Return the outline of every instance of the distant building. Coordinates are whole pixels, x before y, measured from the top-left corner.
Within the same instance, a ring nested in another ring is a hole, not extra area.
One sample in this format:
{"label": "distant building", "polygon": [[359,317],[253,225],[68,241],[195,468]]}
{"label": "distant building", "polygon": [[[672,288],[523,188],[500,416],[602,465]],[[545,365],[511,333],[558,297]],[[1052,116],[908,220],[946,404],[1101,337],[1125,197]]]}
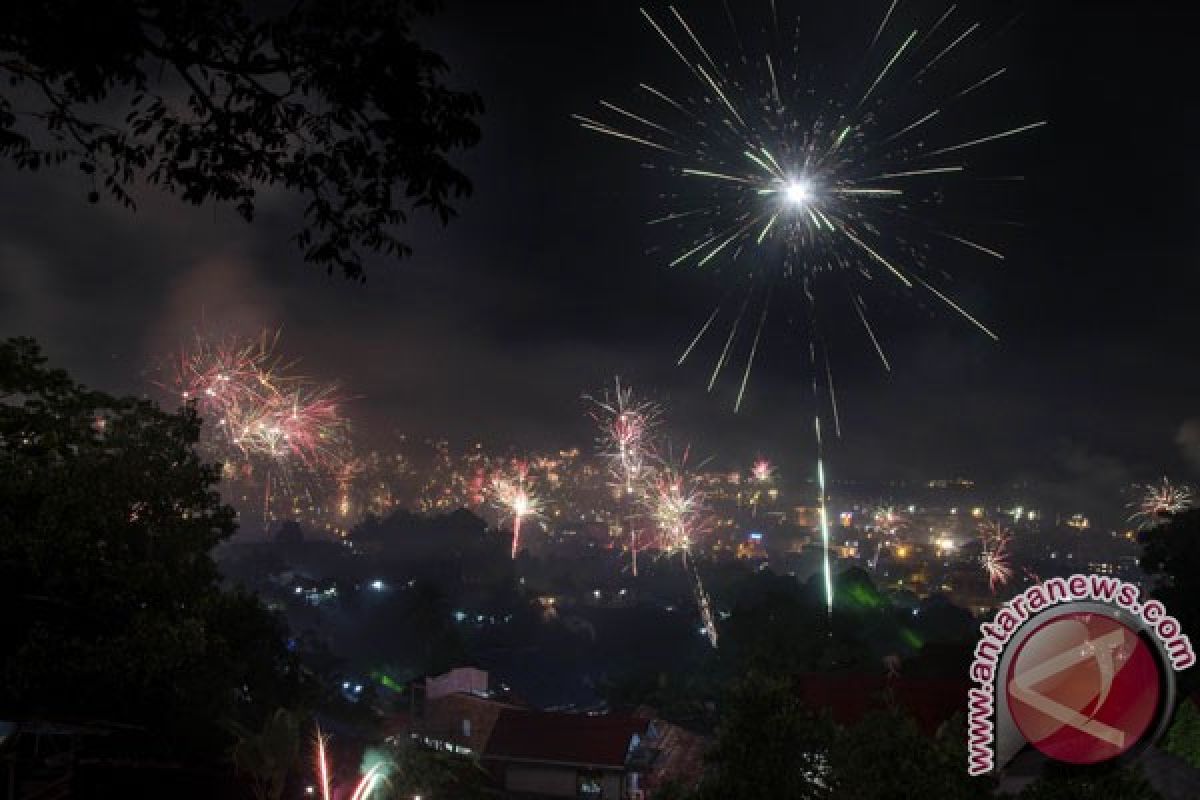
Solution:
{"label": "distant building", "polygon": [[797,506],[792,509],[792,520],[795,525],[804,528],[815,529],[819,527],[820,513],[819,507],[815,506]]}

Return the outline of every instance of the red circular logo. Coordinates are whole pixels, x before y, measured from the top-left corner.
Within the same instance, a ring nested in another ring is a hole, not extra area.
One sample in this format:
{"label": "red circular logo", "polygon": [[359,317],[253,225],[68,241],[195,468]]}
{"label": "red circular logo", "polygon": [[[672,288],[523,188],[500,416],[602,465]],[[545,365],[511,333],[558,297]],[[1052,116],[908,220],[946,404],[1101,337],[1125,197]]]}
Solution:
{"label": "red circular logo", "polygon": [[1140,741],[1156,717],[1160,698],[1160,667],[1150,648],[1134,631],[1116,619],[1100,613],[1068,612],[1040,624],[1021,644],[1009,666],[1006,688],[1011,718],[1025,739],[1047,756],[1060,761],[1079,764],[1091,764],[1115,758],[1130,750]]}

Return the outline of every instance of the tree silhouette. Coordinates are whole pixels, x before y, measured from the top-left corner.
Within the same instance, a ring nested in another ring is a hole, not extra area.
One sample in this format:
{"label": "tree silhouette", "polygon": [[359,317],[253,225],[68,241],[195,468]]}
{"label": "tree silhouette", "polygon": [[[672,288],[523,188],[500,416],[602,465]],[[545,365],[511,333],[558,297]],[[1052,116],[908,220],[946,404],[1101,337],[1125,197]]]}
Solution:
{"label": "tree silhouette", "polygon": [[222,590],[210,550],[234,531],[233,512],[217,495],[218,467],[202,463],[193,449],[200,427],[194,412],[166,413],[147,401],[114,397],[76,385],[64,372],[47,369],[36,345],[28,339],[0,342],[0,609],[0,707],[17,717],[86,718],[136,725],[148,731],[156,744],[184,754],[213,755],[223,746],[222,721],[240,719],[257,723],[268,710],[296,702],[300,676],[284,650],[281,624],[250,594]]}
{"label": "tree silhouette", "polygon": [[[1168,522],[1140,534],[1143,551],[1139,563],[1143,571],[1154,578],[1153,595],[1163,603],[1170,614],[1178,619],[1184,632],[1194,639],[1196,631],[1200,629],[1200,598],[1192,585],[1200,571],[1200,510],[1190,510],[1170,516]],[[1188,669],[1178,675],[1181,696],[1187,696],[1200,687],[1200,680],[1195,669]]]}
{"label": "tree silhouette", "polygon": [[1066,768],[1050,762],[1039,778],[1028,786],[1017,796],[1016,800],[1161,800],[1161,796],[1147,780],[1139,765],[1105,764],[1086,766],[1071,765]]}
{"label": "tree silhouette", "polygon": [[448,161],[452,152],[478,142],[479,96],[445,86],[446,61],[413,40],[413,21],[439,9],[442,0],[299,0],[255,8],[246,0],[194,0],[190,2],[47,0],[0,4],[0,77],[8,78],[0,95],[0,154],[22,169],[69,164],[81,170],[90,202],[99,202],[101,188],[126,207],[135,208],[134,191],[148,183],[196,205],[211,200],[232,204],[243,219],[253,220],[262,190],[279,186],[303,200],[303,226],[293,237],[307,261],[361,280],[364,250],[400,257],[412,252],[395,230],[415,208],[427,207],[446,223],[454,212],[450,200],[470,193],[470,181]]}
{"label": "tree silhouette", "polygon": [[702,800],[736,800],[768,797],[783,800],[822,800],[830,796],[824,779],[826,755],[835,733],[830,719],[803,706],[789,681],[752,673],[733,685],[728,694],[714,745],[706,755],[707,769],[696,798]]}
{"label": "tree silhouette", "polygon": [[839,730],[829,754],[829,782],[832,798],[854,798],[858,800],[903,800],[926,797],[942,800],[964,800],[991,795],[989,779],[968,777],[965,767],[965,729],[959,725],[948,725],[944,735],[931,739],[921,733],[913,719],[897,707],[871,711],[852,726]]}

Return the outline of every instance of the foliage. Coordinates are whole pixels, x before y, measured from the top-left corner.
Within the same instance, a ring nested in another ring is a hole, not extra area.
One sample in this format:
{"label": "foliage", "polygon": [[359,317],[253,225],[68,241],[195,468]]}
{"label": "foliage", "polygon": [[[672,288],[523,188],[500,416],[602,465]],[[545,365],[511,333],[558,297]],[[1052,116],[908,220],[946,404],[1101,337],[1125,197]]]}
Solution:
{"label": "foliage", "polygon": [[896,708],[871,711],[854,725],[839,731],[829,754],[829,783],[833,797],[861,800],[905,800],[916,797],[935,797],[941,800],[963,800],[987,795],[982,782],[966,775],[966,758],[960,746],[965,742],[965,732],[950,724],[942,735],[933,740],[922,734],[913,719]]}
{"label": "foliage", "polygon": [[1161,796],[1149,783],[1139,767],[1126,767],[1109,764],[1090,767],[1082,767],[1075,765],[1060,767],[1049,763],[1041,777],[1024,789],[1017,800],[1160,800]]}
{"label": "foliage", "polygon": [[196,205],[211,200],[231,204],[247,222],[255,216],[264,189],[281,187],[304,201],[304,225],[294,237],[309,262],[361,278],[363,250],[403,257],[411,250],[394,232],[415,208],[427,207],[445,223],[454,212],[450,200],[470,192],[470,181],[447,160],[450,152],[476,144],[481,101],[476,94],[449,89],[443,81],[448,67],[442,58],[415,41],[411,30],[418,19],[439,9],[441,0],[310,0],[262,6],[242,0],[205,0],[165,4],[142,0],[115,3],[50,0],[0,4],[0,70],[9,87],[0,97],[0,154],[23,170],[71,163],[81,171],[91,203],[99,200],[100,186],[123,206],[134,208],[133,188],[149,183]]}
{"label": "foliage", "polygon": [[1180,705],[1163,741],[1163,749],[1187,762],[1193,767],[1200,769],[1200,712],[1192,699],[1187,698]]}
{"label": "foliage", "polygon": [[758,575],[752,584],[741,587],[730,619],[723,625],[721,657],[728,675],[741,675],[750,670],[777,675],[844,669],[877,669],[881,658],[900,649],[903,629],[889,603],[877,590],[866,573],[860,570],[850,570],[837,577],[833,616],[827,614],[821,588],[815,581],[805,586],[786,576]]}
{"label": "foliage", "polygon": [[824,756],[833,737],[832,724],[828,719],[809,710],[801,704],[792,685],[787,680],[751,674],[732,686],[717,733],[716,741],[708,756],[708,770],[699,791],[699,798],[733,800],[769,797],[779,800],[806,800],[829,797],[821,779],[825,768]]}
{"label": "foliage", "polygon": [[668,671],[632,670],[602,683],[605,698],[611,706],[618,708],[633,708],[643,705],[653,708],[659,717],[687,726],[691,729],[710,730],[713,724],[712,699],[718,695],[719,679],[712,669],[694,668]]}
{"label": "foliage", "polygon": [[232,753],[232,758],[237,770],[250,776],[255,800],[279,800],[283,793],[288,774],[298,760],[300,749],[300,726],[296,715],[284,709],[279,709],[268,718],[260,731],[252,731],[240,725],[233,726],[237,738]]}
{"label": "foliage", "polygon": [[[1168,523],[1141,533],[1140,539],[1144,549],[1138,563],[1144,572],[1157,580],[1152,594],[1164,604],[1170,614],[1178,619],[1184,633],[1200,630],[1200,597],[1192,585],[1200,571],[1200,509],[1174,514]],[[1178,675],[1181,694],[1187,696],[1200,687],[1200,673],[1193,668]]]}
{"label": "foliage", "polygon": [[1143,550],[1139,563],[1146,573],[1160,578],[1155,594],[1183,624],[1185,630],[1200,623],[1200,602],[1189,583],[1200,569],[1200,521],[1200,509],[1174,515],[1168,523],[1140,533]]}
{"label": "foliage", "polygon": [[[924,735],[910,716],[893,707],[870,712],[852,726],[840,727],[801,703],[793,685],[787,679],[751,674],[734,686],[725,702],[715,742],[709,753],[706,774],[692,800],[734,800],[765,797],[806,800],[905,800],[916,797],[935,797],[941,800],[964,800],[991,795],[992,778],[970,778],[966,773],[964,716],[960,715],[946,722],[933,738]],[[676,786],[673,796],[689,797]]]}
{"label": "foliage", "polygon": [[193,412],[166,413],[146,401],[114,397],[79,386],[61,371],[48,369],[34,341],[18,339],[0,343],[0,606],[6,610],[0,617],[0,707],[19,715],[98,719],[144,726],[163,747],[219,751],[221,719],[259,719],[267,710],[294,703],[299,678],[283,648],[281,625],[251,595],[222,591],[210,550],[234,532],[234,514],[215,493],[219,469],[201,462],[194,450],[200,423]]}
{"label": "foliage", "polygon": [[[453,798],[457,800],[480,800],[499,796],[490,786],[489,776],[477,761],[428,749],[411,742],[394,747],[387,755],[393,766],[388,771],[388,779],[383,791],[372,795],[399,800],[410,800],[414,797],[432,798]],[[369,759],[372,754],[370,750],[365,758]]]}

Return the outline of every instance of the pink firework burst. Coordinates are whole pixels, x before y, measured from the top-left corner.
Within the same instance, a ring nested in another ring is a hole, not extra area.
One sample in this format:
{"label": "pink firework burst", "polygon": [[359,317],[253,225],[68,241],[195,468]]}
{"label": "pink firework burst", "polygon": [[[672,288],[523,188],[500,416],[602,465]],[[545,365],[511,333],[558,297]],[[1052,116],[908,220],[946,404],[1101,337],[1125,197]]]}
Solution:
{"label": "pink firework burst", "polygon": [[[658,424],[661,410],[655,403],[635,399],[632,387],[622,385],[617,376],[612,394],[606,389],[602,399],[586,396],[594,405],[591,416],[598,426],[600,432],[597,442],[600,455],[607,459],[613,486],[620,494],[624,503],[628,504],[641,489],[647,474],[647,458],[652,451],[651,432]],[[638,533],[632,514],[627,514],[632,573],[635,577],[638,573]]]}
{"label": "pink firework burst", "polygon": [[350,455],[348,422],[341,412],[344,401],[334,384],[322,384],[296,374],[290,364],[283,364],[275,354],[279,333],[265,331],[255,340],[235,336],[213,337],[197,332],[191,345],[174,358],[170,381],[162,384],[186,403],[192,404],[206,423],[201,445],[213,459],[223,462],[227,477],[254,476],[262,482],[264,524],[269,525],[272,495],[278,491],[293,491],[298,478],[325,478],[335,475]]}
{"label": "pink firework burst", "polygon": [[988,576],[990,588],[994,595],[997,585],[1005,585],[1013,575],[1009,550],[1010,535],[1000,524],[988,523],[981,527],[980,534],[982,544],[981,565]]}
{"label": "pink firework burst", "polygon": [[656,404],[636,399],[630,386],[622,386],[619,376],[614,381],[614,389],[611,395],[606,390],[602,399],[586,396],[595,406],[591,414],[600,431],[597,441],[600,454],[608,459],[615,482],[626,494],[632,494],[646,467],[646,461],[652,450],[650,440],[651,433],[658,424],[661,410]]}

